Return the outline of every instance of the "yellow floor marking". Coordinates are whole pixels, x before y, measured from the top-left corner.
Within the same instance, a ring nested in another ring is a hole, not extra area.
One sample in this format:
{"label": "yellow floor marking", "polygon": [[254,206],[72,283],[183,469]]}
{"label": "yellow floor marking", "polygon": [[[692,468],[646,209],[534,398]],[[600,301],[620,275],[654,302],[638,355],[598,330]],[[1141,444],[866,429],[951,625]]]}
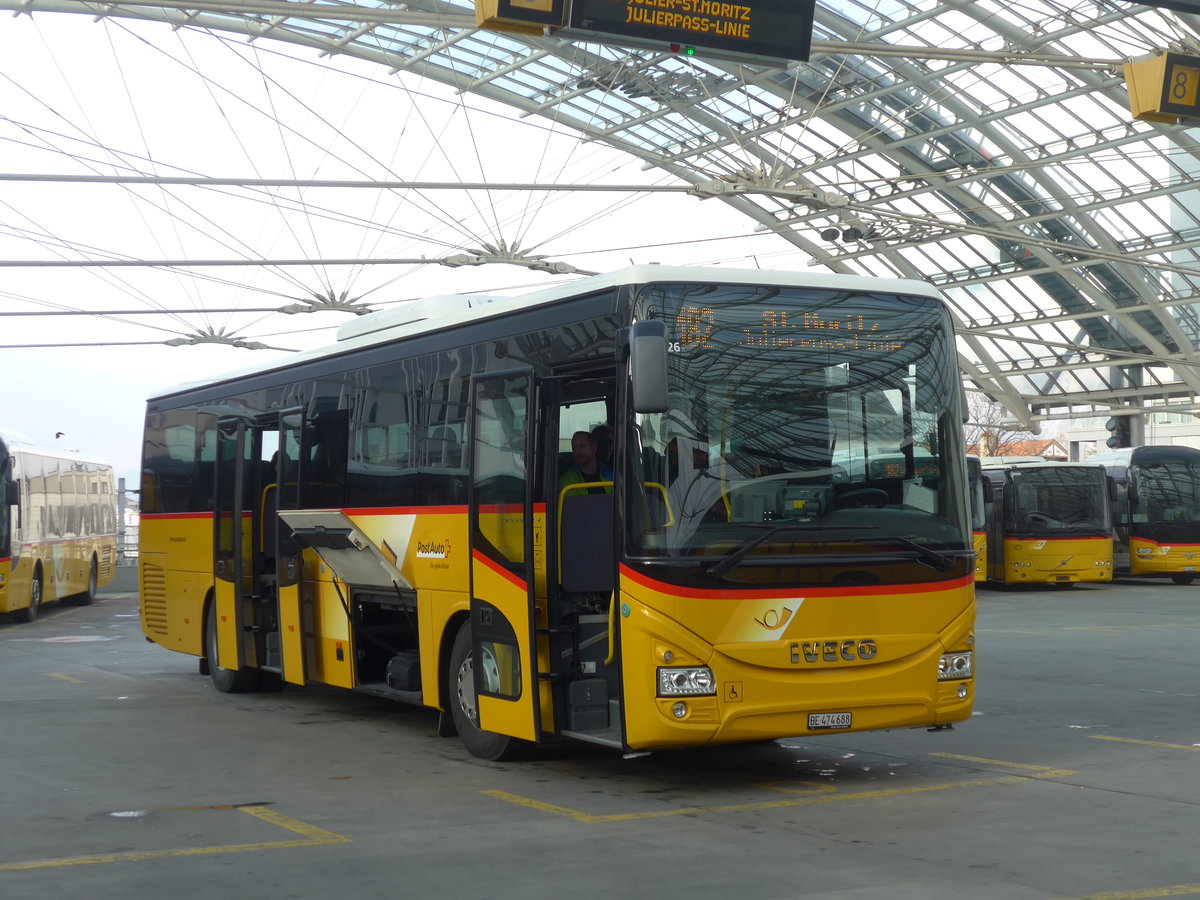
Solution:
{"label": "yellow floor marking", "polygon": [[835,785],[827,783],[797,781],[793,783],[766,783],[758,786],[763,789],[793,794],[827,794],[834,793],[838,790]]}
{"label": "yellow floor marking", "polygon": [[1167,886],[1159,888],[1097,893],[1082,896],[1079,900],[1150,900],[1154,898],[1191,895],[1200,894],[1200,882]]}
{"label": "yellow floor marking", "polygon": [[1094,631],[1120,633],[1132,631],[1151,630],[1160,630],[1167,629],[1171,630],[1195,628],[1200,628],[1200,625],[1193,623],[1157,623],[1141,625],[1084,626],[1065,626],[1060,630],[1067,631]]}
{"label": "yellow floor marking", "polygon": [[58,673],[45,673],[50,677],[57,678],[75,684],[84,684],[84,681],[73,677]]}
{"label": "yellow floor marking", "polygon": [[687,807],[674,809],[604,815],[595,815],[498,790],[482,791],[484,795],[530,809],[555,815],[588,824],[652,819],[708,813],[746,812],[797,807],[824,803],[875,799],[967,788],[1013,783],[1076,774],[1067,770],[956,756],[949,754],[932,754],[939,756],[1027,770],[1031,773],[958,782],[858,792],[849,794],[826,792],[794,798],[702,807]]}
{"label": "yellow floor marking", "polygon": [[[296,840],[150,851],[133,851],[98,855],[39,860],[6,864],[0,864],[0,871],[11,871],[148,860],[174,857],[206,855],[348,843],[351,839],[302,822],[261,806],[248,806],[233,808],[298,835],[302,839]],[[231,807],[211,807],[218,809]]]}
{"label": "yellow floor marking", "polygon": [[934,752],[929,755],[936,757],[984,764],[992,766],[1025,770],[1039,773],[1038,777],[1050,777],[1077,774],[1071,771],[1047,768],[1042,766],[1010,762],[942,752]]}
{"label": "yellow floor marking", "polygon": [[1174,749],[1186,750],[1195,752],[1200,751],[1200,747],[1193,745],[1189,745],[1161,742],[1114,736],[1098,735],[1088,735],[1091,739],[1111,741]]}

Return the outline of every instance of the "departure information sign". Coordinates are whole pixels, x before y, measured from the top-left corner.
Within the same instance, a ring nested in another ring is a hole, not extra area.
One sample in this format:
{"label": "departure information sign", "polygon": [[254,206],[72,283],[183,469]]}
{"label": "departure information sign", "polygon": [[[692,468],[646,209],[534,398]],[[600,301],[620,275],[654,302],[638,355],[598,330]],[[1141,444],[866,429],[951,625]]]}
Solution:
{"label": "departure information sign", "polygon": [[756,57],[766,61],[805,60],[809,58],[816,0],[746,0],[740,3],[717,0],[573,0],[570,6],[569,28],[585,41],[588,33],[616,38],[635,46],[671,48],[685,53],[695,49],[698,55]]}

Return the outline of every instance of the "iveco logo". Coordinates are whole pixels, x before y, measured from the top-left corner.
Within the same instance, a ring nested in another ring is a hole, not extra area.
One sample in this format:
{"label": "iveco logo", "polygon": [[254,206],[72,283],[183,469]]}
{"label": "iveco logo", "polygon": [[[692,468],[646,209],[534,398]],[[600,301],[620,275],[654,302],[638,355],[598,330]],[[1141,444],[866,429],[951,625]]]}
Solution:
{"label": "iveco logo", "polygon": [[869,660],[876,656],[878,648],[875,639],[846,639],[805,642],[792,642],[790,646],[791,664],[799,664],[802,659],[808,663],[862,660]]}

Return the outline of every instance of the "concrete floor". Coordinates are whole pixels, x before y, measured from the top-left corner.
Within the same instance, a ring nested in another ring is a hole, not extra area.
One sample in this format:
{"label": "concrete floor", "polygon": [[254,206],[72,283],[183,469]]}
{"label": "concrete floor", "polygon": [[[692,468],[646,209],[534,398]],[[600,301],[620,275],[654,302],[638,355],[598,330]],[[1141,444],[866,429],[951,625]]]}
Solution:
{"label": "concrete floor", "polygon": [[980,591],[977,716],[952,732],[899,731],[661,754],[630,760],[588,748],[542,752],[523,762],[495,764],[472,759],[457,740],[437,738],[435,713],[330,689],[292,689],[273,695],[223,695],[196,673],[196,661],[146,643],[139,631],[136,594],[109,590],[93,607],[47,607],[33,625],[0,622],[0,898],[355,898],[836,898],[850,900],[1200,897],[1200,683],[1196,648],[1200,630],[1200,587],[1128,582],[1067,590]]}

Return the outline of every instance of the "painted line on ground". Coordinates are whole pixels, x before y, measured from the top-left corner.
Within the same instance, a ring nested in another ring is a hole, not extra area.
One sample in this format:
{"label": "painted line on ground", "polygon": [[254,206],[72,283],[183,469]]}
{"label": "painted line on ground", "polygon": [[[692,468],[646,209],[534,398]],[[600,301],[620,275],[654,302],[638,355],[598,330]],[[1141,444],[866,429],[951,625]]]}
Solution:
{"label": "painted line on ground", "polygon": [[61,673],[46,673],[48,677],[59,679],[74,684],[83,684],[87,682]]}
{"label": "painted line on ground", "polygon": [[1174,749],[1184,750],[1194,752],[1200,751],[1200,746],[1196,745],[1187,745],[1130,738],[1116,736],[1098,735],[1087,735],[1091,739],[1100,740]]}
{"label": "painted line on ground", "polygon": [[1200,894],[1200,881],[1189,884],[1181,884],[1154,888],[1098,893],[1079,896],[1078,900],[1153,900],[1153,898],[1185,896]]}
{"label": "painted line on ground", "polygon": [[235,809],[255,817],[267,823],[298,835],[302,839],[296,840],[150,851],[130,851],[108,854],[27,861],[0,865],[0,871],[14,871],[151,860],[175,857],[197,856],[350,843],[351,839],[302,822],[262,806],[226,806],[222,807],[202,807],[197,809]]}
{"label": "painted line on ground", "polygon": [[[500,790],[482,791],[484,795],[515,805],[588,824],[620,822],[702,814],[760,811],[798,807],[825,803],[867,800],[1014,783],[1077,774],[1069,770],[946,754],[930,754],[935,756],[1022,770],[1028,774],[1007,775],[964,781],[846,793],[826,790],[813,791],[813,784],[805,782],[796,783],[807,790],[804,796],[785,799],[709,806],[692,806],[673,809],[599,815],[560,806]],[[760,785],[764,789],[796,794],[796,786]]]}

